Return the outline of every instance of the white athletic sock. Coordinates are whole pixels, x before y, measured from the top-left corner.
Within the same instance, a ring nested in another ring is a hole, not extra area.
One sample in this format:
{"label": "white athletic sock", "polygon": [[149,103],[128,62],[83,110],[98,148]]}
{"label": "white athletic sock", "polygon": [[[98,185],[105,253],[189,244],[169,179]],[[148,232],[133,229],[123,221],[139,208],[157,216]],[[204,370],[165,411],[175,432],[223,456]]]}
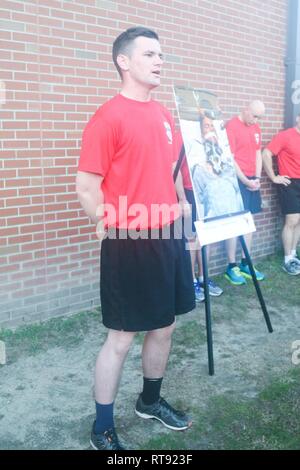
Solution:
{"label": "white athletic sock", "polygon": [[295,258],[297,254],[296,255],[296,250],[292,250],[291,252],[291,256],[294,258]]}
{"label": "white athletic sock", "polygon": [[199,278],[198,276],[199,282],[203,283],[204,279],[203,276],[199,276]]}
{"label": "white athletic sock", "polygon": [[284,260],[285,264],[289,262],[289,261],[293,259],[293,256],[291,255],[287,255],[289,256],[284,256]]}

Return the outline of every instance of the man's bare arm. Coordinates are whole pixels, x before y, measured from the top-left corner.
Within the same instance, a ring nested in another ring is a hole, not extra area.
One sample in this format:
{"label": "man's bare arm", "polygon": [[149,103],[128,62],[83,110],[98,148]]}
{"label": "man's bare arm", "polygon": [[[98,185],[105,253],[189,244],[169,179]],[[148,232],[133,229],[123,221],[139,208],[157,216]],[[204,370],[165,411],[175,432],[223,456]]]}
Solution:
{"label": "man's bare arm", "polygon": [[92,173],[78,171],[76,179],[76,190],[80,203],[85,212],[92,221],[93,223],[97,224],[102,214],[101,209],[104,203],[104,198],[103,193],[101,189],[101,185],[103,180],[103,176]]}
{"label": "man's bare arm", "polygon": [[[181,171],[179,171],[176,179],[175,186],[176,191],[178,198],[179,203],[182,213],[183,216],[186,217],[190,216],[191,212],[190,207],[185,194],[183,183]],[[176,161],[173,165],[173,173],[174,173],[176,165]]]}
{"label": "man's bare arm", "polygon": [[256,180],[251,180],[243,173],[238,164],[234,159],[234,163],[238,179],[246,186],[251,190],[256,190],[258,189],[256,184],[255,181]]}
{"label": "man's bare arm", "polygon": [[262,153],[260,149],[256,151],[256,176],[259,180],[261,178],[262,166]]}
{"label": "man's bare arm", "polygon": [[262,155],[263,159],[263,165],[266,172],[271,181],[276,184],[282,184],[286,186],[290,185],[290,180],[288,176],[285,176],[275,175],[273,168],[273,162],[272,153],[269,149],[265,148]]}

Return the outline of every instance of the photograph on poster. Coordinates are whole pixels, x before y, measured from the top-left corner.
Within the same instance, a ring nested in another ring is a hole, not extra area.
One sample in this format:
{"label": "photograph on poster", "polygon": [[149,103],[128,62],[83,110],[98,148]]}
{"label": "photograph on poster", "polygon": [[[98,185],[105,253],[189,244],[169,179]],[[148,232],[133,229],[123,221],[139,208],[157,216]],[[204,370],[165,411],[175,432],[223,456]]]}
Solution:
{"label": "photograph on poster", "polygon": [[[179,117],[181,132],[196,203],[198,220],[204,222],[214,221],[213,227],[219,230],[221,224],[226,225],[226,233],[231,234],[225,238],[228,238],[255,230],[254,223],[250,224],[248,214],[246,218],[237,178],[233,157],[231,153],[226,131],[216,95],[206,90],[178,87],[174,87],[174,94]],[[241,223],[241,218],[245,219],[245,223]],[[230,225],[233,230],[227,230]],[[233,217],[229,221],[228,217]]]}

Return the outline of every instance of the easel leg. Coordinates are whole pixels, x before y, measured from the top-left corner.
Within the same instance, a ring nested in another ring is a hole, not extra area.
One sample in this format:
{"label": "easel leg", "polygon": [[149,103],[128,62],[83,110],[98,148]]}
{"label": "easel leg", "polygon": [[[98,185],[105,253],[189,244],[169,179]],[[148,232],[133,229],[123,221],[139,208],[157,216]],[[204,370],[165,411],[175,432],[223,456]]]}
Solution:
{"label": "easel leg", "polygon": [[238,237],[245,255],[251,274],[257,294],[260,303],[269,332],[273,332],[273,330],[268,312],[263,298],[259,284],[256,277],[254,269],[244,237],[242,235]]}
{"label": "easel leg", "polygon": [[208,268],[207,259],[206,246],[201,247],[202,255],[202,259],[203,271],[204,283],[205,305],[206,325],[207,341],[208,357],[208,361],[209,375],[214,375],[214,370],[213,347],[212,333],[211,324],[211,317],[210,300],[208,282]]}

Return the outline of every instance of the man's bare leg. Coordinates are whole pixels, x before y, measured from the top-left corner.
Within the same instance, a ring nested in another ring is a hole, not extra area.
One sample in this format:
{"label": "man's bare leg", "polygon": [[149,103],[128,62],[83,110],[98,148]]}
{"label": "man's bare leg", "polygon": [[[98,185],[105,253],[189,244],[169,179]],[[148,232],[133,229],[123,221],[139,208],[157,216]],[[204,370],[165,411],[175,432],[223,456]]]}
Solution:
{"label": "man's bare leg", "polygon": [[230,238],[232,239],[227,239],[225,242],[227,254],[228,262],[230,264],[236,263],[236,255],[237,239],[235,238]]}
{"label": "man's bare leg", "polygon": [[[249,254],[251,253],[252,243],[253,236],[253,232],[247,234],[245,234],[244,237],[245,242],[248,250]],[[245,258],[245,253],[244,256]]]}
{"label": "man's bare leg", "polygon": [[172,335],[173,331],[174,331],[176,322],[175,321],[170,326],[163,328],[150,331],[146,333],[143,346],[142,355],[142,362],[144,377],[153,378],[163,377],[170,352]]}
{"label": "man's bare leg", "polygon": [[298,226],[300,219],[300,214],[287,214],[285,218],[285,223],[282,232],[282,239],[285,257],[290,256],[293,249],[295,249],[297,242],[298,242],[297,237],[299,237],[299,232],[300,228]]}
{"label": "man's bare leg", "polygon": [[100,351],[96,361],[95,374],[95,396],[96,402],[103,404],[108,404],[113,402],[116,396],[122,371],[123,365],[133,340],[135,333],[131,332],[119,331],[110,329],[105,342]]}
{"label": "man's bare leg", "polygon": [[300,275],[300,261],[296,257],[296,250],[297,244],[299,240],[300,224],[300,214],[296,213],[297,214],[287,214],[285,217],[285,223],[282,232],[282,239],[284,251],[284,263],[282,267],[288,274],[293,275]]}
{"label": "man's bare leg", "polygon": [[300,214],[298,214],[298,223],[295,228],[294,231],[294,235],[292,245],[292,254],[295,255],[296,255],[297,248],[300,238]]}
{"label": "man's bare leg", "polygon": [[[167,327],[151,331],[146,334],[144,341],[142,355],[142,359],[144,378],[144,386],[142,394],[140,395],[136,405],[136,414],[144,419],[153,418],[157,419],[167,427],[173,430],[184,430],[191,426],[192,422],[188,416],[181,412],[174,409],[164,400],[160,399],[160,390],[162,379],[164,375],[171,347],[171,339],[175,326],[175,320],[173,324]],[[149,396],[149,391],[152,396],[152,400],[147,403],[143,401],[144,396]]]}

